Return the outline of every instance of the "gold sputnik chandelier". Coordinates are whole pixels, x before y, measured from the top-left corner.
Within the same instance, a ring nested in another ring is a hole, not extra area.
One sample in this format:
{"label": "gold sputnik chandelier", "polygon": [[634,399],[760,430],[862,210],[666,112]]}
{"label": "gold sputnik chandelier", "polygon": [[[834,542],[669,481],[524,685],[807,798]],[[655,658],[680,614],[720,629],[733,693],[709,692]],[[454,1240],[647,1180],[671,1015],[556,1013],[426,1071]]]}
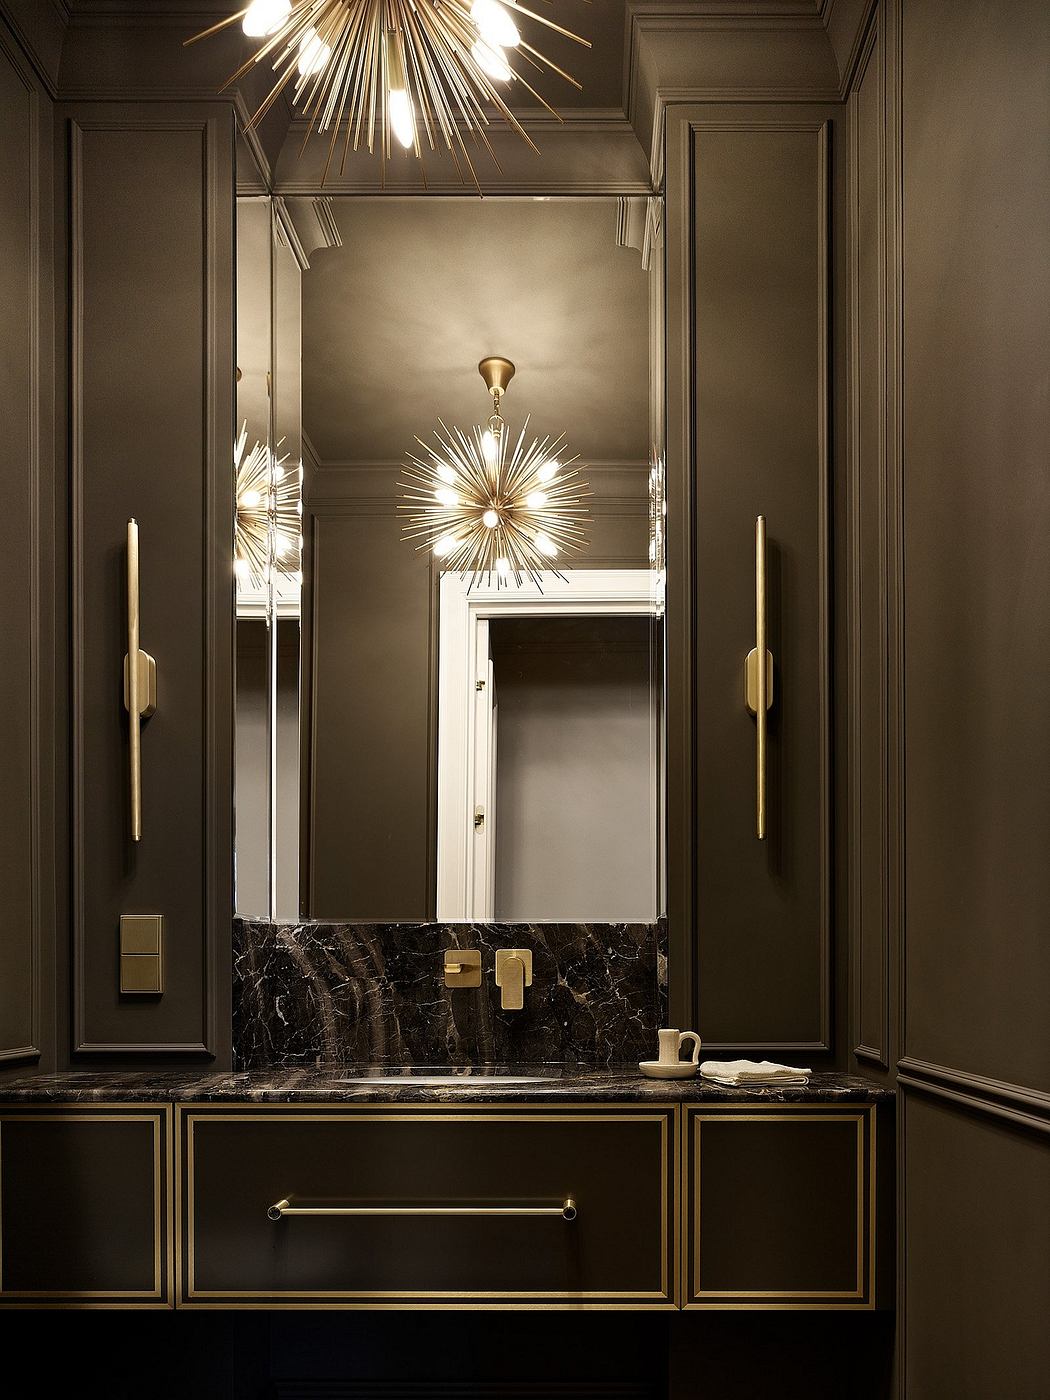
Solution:
{"label": "gold sputnik chandelier", "polygon": [[421,160],[424,150],[448,149],[463,175],[462,159],[477,184],[467,137],[494,156],[486,132],[493,110],[535,150],[535,146],[507,104],[508,87],[518,85],[555,116],[554,110],[527,79],[549,70],[579,90],[582,85],[523,37],[511,12],[589,48],[591,43],[514,0],[252,0],[251,4],[187,42],[193,43],[241,20],[245,35],[263,40],[260,48],[226,83],[227,88],[257,64],[269,61],[278,78],[246,127],[252,130],[290,84],[293,102],[309,123],[303,148],[312,133],[332,131],[324,177],[330,172],[345,119],[340,172],[351,150],[375,151],[377,134],[384,159],[390,156],[391,137]]}
{"label": "gold sputnik chandelier", "polygon": [[271,568],[301,582],[301,468],[289,469],[287,455],[278,459],[265,443],[257,442],[246,456],[247,428],[245,424],[235,445],[234,458],[236,504],[234,568],[239,583],[262,587],[270,581]]}
{"label": "gold sputnik chandelier", "polygon": [[555,562],[564,550],[578,551],[585,547],[586,486],[579,478],[578,456],[566,457],[564,434],[533,439],[526,448],[527,418],[516,440],[511,438],[501,413],[501,399],[516,369],[508,359],[489,356],[477,366],[493,398],[493,412],[486,427],[475,425],[468,434],[439,420],[434,447],[419,438],[415,439],[425,455],[406,454],[403,510],[411,512],[404,528],[407,537],[423,540],[416,548],[430,548],[446,569],[471,577],[471,587],[483,575],[490,584],[494,573],[498,588],[513,580],[519,588],[526,577],[540,588],[545,569],[560,576]]}

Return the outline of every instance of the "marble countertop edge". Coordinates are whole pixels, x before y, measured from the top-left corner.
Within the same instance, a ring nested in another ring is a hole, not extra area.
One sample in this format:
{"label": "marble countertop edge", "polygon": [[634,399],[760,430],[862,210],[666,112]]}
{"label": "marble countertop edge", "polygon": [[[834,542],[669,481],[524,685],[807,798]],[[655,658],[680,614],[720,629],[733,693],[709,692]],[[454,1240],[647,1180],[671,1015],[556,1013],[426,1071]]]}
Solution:
{"label": "marble countertop edge", "polygon": [[20,1077],[0,1083],[0,1105],[47,1103],[314,1103],[431,1104],[599,1102],[704,1103],[879,1103],[895,1097],[892,1089],[861,1077],[837,1073],[815,1073],[806,1085],[780,1085],[744,1088],[724,1086],[702,1079],[652,1080],[631,1069],[596,1069],[573,1066],[514,1066],[500,1072],[465,1073],[464,1068],[439,1066],[400,1075],[396,1066],[362,1070],[351,1067],[312,1068],[262,1072],[150,1072],[88,1071]]}

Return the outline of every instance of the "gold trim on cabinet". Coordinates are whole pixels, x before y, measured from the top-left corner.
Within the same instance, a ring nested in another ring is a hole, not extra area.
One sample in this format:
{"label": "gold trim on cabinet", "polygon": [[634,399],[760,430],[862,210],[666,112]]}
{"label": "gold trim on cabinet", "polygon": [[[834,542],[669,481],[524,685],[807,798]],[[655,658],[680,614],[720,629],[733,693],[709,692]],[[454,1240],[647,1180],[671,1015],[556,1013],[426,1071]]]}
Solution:
{"label": "gold trim on cabinet", "polygon": [[[683,1273],[687,1275],[690,1259],[692,1264],[691,1288],[682,1305],[685,1309],[746,1310],[802,1308],[833,1310],[841,1308],[868,1310],[875,1308],[875,1267],[876,1213],[875,1148],[876,1116],[874,1104],[850,1111],[840,1104],[806,1104],[801,1111],[792,1112],[786,1105],[725,1104],[713,1109],[687,1106],[686,1123],[682,1135],[691,1156],[692,1171],[686,1166],[681,1197],[683,1209],[691,1213],[684,1230]],[[700,1283],[700,1128],[704,1119],[720,1123],[763,1122],[827,1122],[829,1113],[833,1121],[852,1122],[856,1130],[856,1163],[857,1177],[856,1232],[857,1275],[855,1291],[793,1290],[704,1290]],[[864,1184],[867,1161],[867,1191]]]}
{"label": "gold trim on cabinet", "polygon": [[[226,1307],[263,1308],[278,1300],[282,1307],[302,1308],[329,1307],[415,1310],[432,1306],[435,1302],[455,1300],[458,1307],[474,1309],[531,1308],[627,1309],[646,1299],[654,1309],[679,1308],[676,1268],[672,1263],[669,1236],[676,1229],[680,1212],[679,1192],[668,1144],[668,1129],[673,1136],[672,1149],[678,1151],[680,1120],[677,1105],[645,1105],[642,1110],[609,1112],[605,1105],[577,1104],[572,1112],[509,1110],[505,1104],[470,1106],[469,1112],[452,1107],[436,1113],[432,1105],[404,1105],[389,1112],[373,1103],[312,1105],[310,1113],[291,1102],[245,1112],[231,1112],[228,1105],[178,1106],[176,1120],[181,1175],[185,1186],[185,1223],[182,1219],[182,1190],[179,1194],[176,1246],[178,1261],[176,1305],[193,1309]],[[194,1274],[194,1127],[197,1122],[264,1122],[274,1117],[273,1108],[293,1111],[284,1121],[324,1121],[344,1113],[348,1121],[480,1122],[505,1121],[536,1122],[652,1122],[660,1125],[661,1165],[661,1207],[660,1290],[567,1291],[385,1290],[196,1290]]]}
{"label": "gold trim on cabinet", "polygon": [[[96,1105],[72,1105],[63,1110],[18,1112],[12,1104],[0,1108],[0,1308],[77,1308],[168,1309],[172,1307],[174,1275],[171,1252],[172,1228],[175,1193],[171,1159],[173,1105],[152,1106],[144,1105],[141,1111],[133,1111],[126,1105],[105,1103]],[[2,1190],[3,1186],[3,1126],[5,1122],[50,1122],[90,1123],[111,1122],[133,1122],[153,1125],[154,1204],[154,1290],[3,1290]],[[161,1151],[161,1125],[166,1125],[167,1153]],[[164,1166],[168,1176],[164,1182]]]}

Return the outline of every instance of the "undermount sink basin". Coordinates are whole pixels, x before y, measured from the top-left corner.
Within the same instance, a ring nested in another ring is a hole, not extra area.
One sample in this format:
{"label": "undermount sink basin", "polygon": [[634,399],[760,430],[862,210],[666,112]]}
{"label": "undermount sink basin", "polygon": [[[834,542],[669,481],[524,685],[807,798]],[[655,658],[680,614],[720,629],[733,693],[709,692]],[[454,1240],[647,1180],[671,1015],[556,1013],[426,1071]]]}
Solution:
{"label": "undermount sink basin", "polygon": [[547,1082],[560,1076],[552,1074],[523,1073],[497,1066],[471,1066],[442,1072],[433,1067],[399,1066],[395,1068],[382,1067],[366,1068],[343,1075],[337,1082],[394,1085],[410,1082],[414,1084],[434,1086],[453,1086],[464,1083],[474,1084],[480,1081],[497,1082],[502,1085]]}

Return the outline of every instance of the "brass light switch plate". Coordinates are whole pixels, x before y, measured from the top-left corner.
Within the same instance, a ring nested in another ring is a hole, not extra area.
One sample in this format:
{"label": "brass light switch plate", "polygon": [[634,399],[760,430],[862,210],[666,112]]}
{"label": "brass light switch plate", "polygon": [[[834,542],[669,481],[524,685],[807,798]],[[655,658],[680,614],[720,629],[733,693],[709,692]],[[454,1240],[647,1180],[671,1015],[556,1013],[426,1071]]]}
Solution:
{"label": "brass light switch plate", "polygon": [[162,948],[163,930],[163,915],[122,915],[120,919],[120,990],[122,994],[159,995],[163,992]]}

